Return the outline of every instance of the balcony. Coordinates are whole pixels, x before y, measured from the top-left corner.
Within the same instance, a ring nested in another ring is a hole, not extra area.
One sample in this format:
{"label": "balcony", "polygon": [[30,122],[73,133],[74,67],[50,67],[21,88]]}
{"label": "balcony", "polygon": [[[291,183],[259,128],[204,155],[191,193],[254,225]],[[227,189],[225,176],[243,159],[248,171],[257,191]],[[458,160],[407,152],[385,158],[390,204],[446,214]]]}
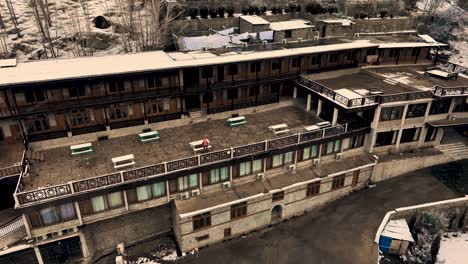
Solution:
{"label": "balcony", "polygon": [[468,86],[452,87],[446,87],[436,86],[434,91],[434,95],[438,97],[449,97],[464,96],[468,96]]}

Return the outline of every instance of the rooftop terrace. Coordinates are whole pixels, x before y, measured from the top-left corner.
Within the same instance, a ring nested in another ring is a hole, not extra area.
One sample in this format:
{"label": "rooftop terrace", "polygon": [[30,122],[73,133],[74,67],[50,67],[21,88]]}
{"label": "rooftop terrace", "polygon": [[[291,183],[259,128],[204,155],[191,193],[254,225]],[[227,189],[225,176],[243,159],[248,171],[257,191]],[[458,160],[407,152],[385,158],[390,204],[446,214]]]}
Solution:
{"label": "rooftop terrace", "polygon": [[272,110],[245,115],[248,120],[247,124],[234,128],[228,126],[225,119],[208,121],[185,126],[162,129],[158,131],[161,138],[160,142],[141,144],[137,135],[114,138],[104,141],[96,141],[92,142],[94,153],[76,157],[71,157],[69,147],[51,149],[44,152],[45,161],[33,161],[30,170],[31,181],[24,185],[26,191],[73,181],[85,179],[116,172],[111,161],[112,158],[130,154],[134,154],[137,167],[147,166],[163,162],[196,156],[189,145],[191,141],[201,140],[204,135],[209,139],[212,146],[211,152],[222,150],[275,138],[268,126],[285,123],[291,128],[301,128],[322,121],[313,115],[293,106],[288,106]]}

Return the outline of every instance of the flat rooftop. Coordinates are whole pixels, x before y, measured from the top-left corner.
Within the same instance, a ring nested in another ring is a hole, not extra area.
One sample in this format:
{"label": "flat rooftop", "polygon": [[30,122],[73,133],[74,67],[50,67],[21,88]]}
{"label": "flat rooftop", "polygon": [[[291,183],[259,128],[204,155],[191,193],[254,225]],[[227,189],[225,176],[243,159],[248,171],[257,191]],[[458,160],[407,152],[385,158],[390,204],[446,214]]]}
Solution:
{"label": "flat rooftop", "polygon": [[92,142],[94,153],[76,157],[70,157],[70,147],[57,148],[44,151],[44,161],[32,161],[30,175],[31,182],[24,186],[27,191],[76,180],[90,178],[115,172],[111,159],[130,154],[135,156],[136,167],[146,166],[168,161],[191,157],[195,155],[189,143],[197,140],[201,140],[204,135],[209,139],[213,151],[226,149],[232,147],[240,146],[275,138],[268,126],[285,123],[291,128],[301,128],[323,121],[312,114],[294,106],[284,106],[272,110],[245,115],[248,120],[247,124],[231,129],[226,123],[226,119],[210,120],[189,125],[158,130],[161,138],[160,142],[141,144],[137,135],[133,135],[110,139],[105,141],[96,141]]}
{"label": "flat rooftop", "polygon": [[6,144],[4,145],[0,145],[0,169],[5,168],[12,166],[16,163],[21,162],[23,153],[24,152],[24,148],[23,144]]}
{"label": "flat rooftop", "polygon": [[270,22],[266,20],[259,16],[253,15],[243,15],[239,17],[244,20],[253,25],[266,25],[270,24]]}
{"label": "flat rooftop", "polygon": [[270,23],[270,29],[275,31],[292,30],[297,29],[314,28],[314,26],[310,24],[310,21],[299,19],[295,20],[277,22],[274,22]]}
{"label": "flat rooftop", "polygon": [[[332,78],[316,80],[317,82],[350,99],[359,98],[367,95],[371,91],[382,91],[384,95],[397,94],[401,93],[422,91],[423,90],[392,81],[391,78],[385,78],[364,70],[362,70],[356,73],[347,74]],[[314,75],[310,75],[305,77],[314,80]]]}
{"label": "flat rooftop", "polygon": [[181,200],[176,200],[176,206],[179,214],[185,214],[211,208],[218,205],[232,202],[274,190],[278,190],[296,183],[304,182],[323,177],[331,174],[338,173],[354,168],[374,163],[367,154],[362,154],[345,158],[339,161],[333,161],[330,163],[321,164],[313,167],[299,169],[293,174],[289,173],[281,174],[272,177],[268,177],[263,181],[255,181],[233,186],[230,190],[218,190],[210,192],[204,192],[197,199]]}

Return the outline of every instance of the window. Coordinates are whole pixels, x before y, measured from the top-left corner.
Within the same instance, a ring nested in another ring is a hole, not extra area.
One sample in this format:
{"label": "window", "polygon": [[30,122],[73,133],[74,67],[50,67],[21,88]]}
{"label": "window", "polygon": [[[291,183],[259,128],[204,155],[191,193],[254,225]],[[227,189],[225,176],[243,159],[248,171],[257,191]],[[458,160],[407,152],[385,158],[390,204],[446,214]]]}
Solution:
{"label": "window", "polygon": [[314,183],[309,183],[307,186],[306,195],[307,197],[316,195],[320,193],[320,182],[312,182]]}
{"label": "window", "polygon": [[377,55],[375,54],[377,54],[377,50],[375,49],[371,49],[367,50],[367,56]]}
{"label": "window", "polygon": [[212,78],[213,76],[213,68],[211,67],[203,67],[202,70],[202,78]]}
{"label": "window", "polygon": [[129,203],[135,203],[161,197],[166,195],[166,186],[165,182],[159,182],[149,185],[141,186],[136,188],[127,190],[127,198]]}
{"label": "window", "polygon": [[210,212],[209,212],[198,215],[194,216],[193,216],[192,220],[193,224],[193,230],[198,230],[206,227],[211,226],[211,216]]}
{"label": "window", "polygon": [[250,64],[250,71],[251,73],[260,72],[261,68],[261,63],[259,62],[254,62]]}
{"label": "window", "polygon": [[383,132],[377,133],[376,141],[375,146],[382,146],[391,145],[396,143],[397,133],[399,131],[390,131],[386,132]]}
{"label": "window", "polygon": [[293,58],[292,61],[292,65],[290,65],[294,68],[300,67],[301,65],[301,61],[302,61],[300,57],[296,58]]}
{"label": "window", "polygon": [[455,103],[454,107],[453,112],[468,112],[468,98],[455,98]]}
{"label": "window", "polygon": [[448,113],[450,107],[451,101],[451,99],[443,99],[441,100],[436,100],[432,101],[430,111],[430,115]]}
{"label": "window", "polygon": [[427,128],[427,130],[425,138],[425,142],[434,141],[436,137],[438,132],[438,128],[435,128],[430,126],[430,127]]}
{"label": "window", "polygon": [[272,202],[274,202],[279,201],[284,199],[284,191],[280,191],[282,192],[277,192],[272,195]]}
{"label": "window", "polygon": [[106,206],[105,199],[103,195],[99,196],[98,196],[91,198],[92,206],[93,210],[95,213],[106,210]]}
{"label": "window", "polygon": [[311,59],[311,65],[315,65],[319,64],[319,60],[318,56],[312,56]]}
{"label": "window", "polygon": [[255,160],[253,161],[252,170],[253,173],[262,172],[263,170],[263,160],[259,159],[260,160]]}
{"label": "window", "polygon": [[412,52],[411,56],[415,57],[413,56],[419,56],[421,51],[421,48],[414,48],[413,47]]}
{"label": "window", "polygon": [[332,154],[341,152],[341,140],[335,140],[322,145],[322,154],[323,156]]}
{"label": "window", "polygon": [[312,146],[310,147],[304,148],[302,151],[301,159],[300,159],[301,161],[308,160],[313,158],[317,158],[318,156],[318,146]]}
{"label": "window", "polygon": [[345,149],[353,149],[358,148],[363,146],[364,144],[365,135],[356,135],[358,136],[354,136],[349,139],[349,145],[345,147],[347,148]]}
{"label": "window", "polygon": [[234,205],[231,206],[231,219],[234,219],[247,215],[247,202],[242,202],[244,203],[241,203]]}
{"label": "window", "polygon": [[204,187],[205,186],[227,181],[229,180],[229,168],[227,167],[221,167],[223,168],[219,168],[213,169],[208,172],[206,172],[202,173],[202,178]]}
{"label": "window", "polygon": [[71,126],[76,127],[86,125],[90,123],[90,114],[88,110],[75,110],[70,113],[70,118]]}
{"label": "window", "polygon": [[128,116],[128,112],[129,108],[127,105],[123,105],[121,106],[115,106],[108,109],[109,117],[111,120],[115,120],[126,119]]}
{"label": "window", "polygon": [[284,33],[284,37],[287,39],[292,38],[292,30],[285,30]]}
{"label": "window", "polygon": [[399,52],[399,50],[397,49],[390,49],[389,52],[389,57],[393,58],[398,56]]}
{"label": "window", "polygon": [[160,87],[162,86],[162,82],[160,78],[156,76],[150,76],[149,78],[148,76],[147,83],[148,85],[146,86],[150,89]]}
{"label": "window", "polygon": [[126,91],[125,90],[125,85],[124,81],[113,81],[108,83],[109,91],[109,92],[113,93]]}
{"label": "window", "polygon": [[331,54],[329,57],[329,63],[337,63],[338,61],[338,54]]}
{"label": "window", "polygon": [[42,227],[57,224],[61,222],[67,221],[69,220],[76,219],[76,214],[75,209],[73,203],[67,203],[54,207],[50,207],[42,209],[36,212],[34,212],[28,215],[29,222],[33,228]]}
{"label": "window", "polygon": [[29,89],[24,91],[24,94],[26,102],[31,103],[33,103],[45,101],[45,91],[41,88],[36,88],[32,89]]}
{"label": "window", "polygon": [[238,73],[238,65],[236,64],[230,64],[228,68],[228,71],[229,75],[237,75]]}
{"label": "window", "polygon": [[397,106],[399,107],[394,107],[382,108],[381,110],[380,121],[384,121],[397,120],[402,118],[403,110],[404,112],[404,107],[402,106]]}
{"label": "window", "polygon": [[411,118],[420,117],[424,116],[426,111],[427,105],[427,103],[422,103],[424,104],[413,104],[408,106],[407,115],[406,113],[406,118]]}
{"label": "window", "polygon": [[85,96],[85,87],[72,87],[74,88],[69,88],[69,96],[72,97],[81,97]]}
{"label": "window", "polygon": [[269,163],[271,163],[266,167],[269,168],[274,168],[291,163],[293,163],[294,157],[294,152],[291,152],[293,151],[282,154],[274,155],[273,157],[269,159]]}
{"label": "window", "polygon": [[45,115],[37,115],[29,120],[25,120],[25,124],[27,132],[38,132],[45,131],[50,129],[49,118]]}
{"label": "window", "polygon": [[197,188],[199,184],[198,183],[198,174],[191,174],[193,175],[179,177],[175,179],[169,181],[169,191],[171,194],[185,191],[191,189]]}
{"label": "window", "polygon": [[400,142],[402,143],[406,143],[411,142],[418,141],[419,139],[421,128],[413,128],[409,129],[405,129],[403,130]]}
{"label": "window", "polygon": [[240,169],[239,176],[242,176],[240,177],[251,174],[251,163],[249,160],[248,162],[244,162],[240,164]]}
{"label": "window", "polygon": [[198,242],[209,239],[209,234],[204,234],[206,235],[199,236],[195,238],[197,242]]}
{"label": "window", "polygon": [[279,61],[273,61],[272,64],[272,69],[273,71],[280,70],[281,68],[281,62]]}
{"label": "window", "polygon": [[345,179],[345,175],[338,175],[340,176],[336,176],[333,178],[332,185],[332,190],[334,190],[338,189],[342,187],[344,187]]}

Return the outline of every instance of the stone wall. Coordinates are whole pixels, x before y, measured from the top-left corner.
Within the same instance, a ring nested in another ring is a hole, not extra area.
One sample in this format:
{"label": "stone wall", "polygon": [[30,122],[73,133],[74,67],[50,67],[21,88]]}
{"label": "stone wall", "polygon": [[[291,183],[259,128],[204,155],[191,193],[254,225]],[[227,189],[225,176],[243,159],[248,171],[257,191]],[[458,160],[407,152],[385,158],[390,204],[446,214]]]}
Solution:
{"label": "stone wall", "polygon": [[115,252],[117,244],[124,242],[126,247],[135,243],[151,237],[170,232],[172,227],[171,213],[170,204],[152,208],[124,215],[107,220],[98,222],[84,226],[82,230],[91,258],[96,259],[103,255]]}
{"label": "stone wall", "polygon": [[415,30],[417,25],[417,17],[397,17],[395,18],[386,18],[382,19],[378,18],[368,19],[356,19],[354,27],[355,27],[355,32],[363,33],[382,32],[389,32],[407,30]]}

